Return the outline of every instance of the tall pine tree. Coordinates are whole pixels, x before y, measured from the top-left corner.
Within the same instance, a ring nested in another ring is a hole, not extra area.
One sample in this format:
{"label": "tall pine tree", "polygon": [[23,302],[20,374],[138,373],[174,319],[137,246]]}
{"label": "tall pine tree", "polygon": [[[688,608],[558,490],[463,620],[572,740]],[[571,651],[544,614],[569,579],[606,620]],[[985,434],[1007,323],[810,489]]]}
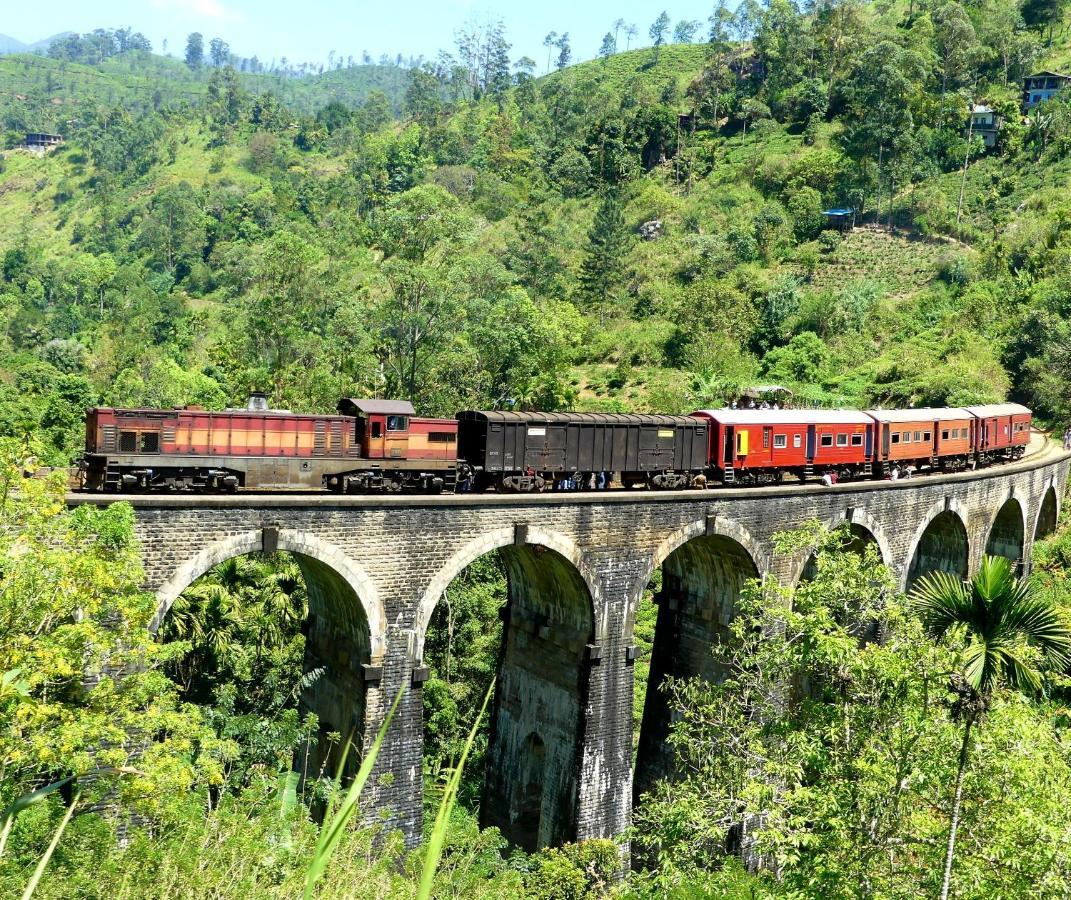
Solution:
{"label": "tall pine tree", "polygon": [[605,192],[588,234],[588,244],[580,274],[581,293],[599,310],[600,323],[604,323],[606,311],[622,282],[622,267],[627,244],[627,236],[620,198],[617,191],[611,188]]}

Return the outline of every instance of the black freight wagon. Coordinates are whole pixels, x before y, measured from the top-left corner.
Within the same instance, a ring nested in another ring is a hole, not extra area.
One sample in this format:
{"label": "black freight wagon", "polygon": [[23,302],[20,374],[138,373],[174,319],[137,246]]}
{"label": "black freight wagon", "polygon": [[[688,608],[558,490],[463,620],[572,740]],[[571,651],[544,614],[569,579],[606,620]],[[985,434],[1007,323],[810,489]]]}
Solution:
{"label": "black freight wagon", "polygon": [[486,411],[459,412],[458,457],[476,469],[476,489],[492,487],[518,491],[540,490],[551,482],[570,479],[574,485],[586,486],[593,476],[616,474],[626,486],[644,485],[660,488],[685,487],[707,468],[707,422],[687,416],[586,413],[537,413]]}

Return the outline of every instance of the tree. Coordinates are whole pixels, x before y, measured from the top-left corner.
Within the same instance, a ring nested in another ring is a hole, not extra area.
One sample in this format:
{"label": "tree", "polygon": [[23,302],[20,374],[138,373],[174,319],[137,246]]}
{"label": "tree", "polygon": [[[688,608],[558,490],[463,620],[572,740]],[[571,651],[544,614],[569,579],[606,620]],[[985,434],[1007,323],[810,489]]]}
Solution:
{"label": "tree", "polygon": [[558,70],[564,69],[571,61],[572,57],[572,53],[570,45],[569,33],[565,32],[559,36],[555,44],[559,52],[555,64]]}
{"label": "tree", "polygon": [[616,53],[616,44],[613,35],[608,31],[604,36],[597,55],[605,60]]}
{"label": "tree", "polygon": [[202,65],[204,56],[204,47],[202,34],[195,32],[188,35],[185,53],[185,61],[188,66],[192,68],[197,68]]}
{"label": "tree", "polygon": [[940,7],[931,14],[934,28],[934,41],[940,61],[942,75],[941,90],[943,94],[950,85],[954,87],[973,63],[978,47],[977,37],[969,16],[960,4],[953,0]]}
{"label": "tree", "polygon": [[673,32],[673,41],[676,43],[690,43],[694,38],[700,27],[700,22],[696,20],[681,20],[676,25]]}
{"label": "tree", "polygon": [[1026,0],[1022,7],[1022,17],[1027,27],[1036,28],[1041,35],[1048,28],[1047,46],[1051,46],[1054,28],[1061,20],[1065,14],[1067,0]]}
{"label": "tree", "polygon": [[124,767],[127,774],[104,773],[79,783],[85,802],[100,803],[99,810],[127,801],[142,814],[165,822],[182,815],[172,798],[201,790],[221,776],[222,747],[195,709],[178,701],[176,688],[161,671],[176,651],[154,640],[148,626],[156,608],[155,598],[138,587],[143,577],[131,506],[125,503],[71,510],[65,506],[66,474],[55,472],[46,477],[32,477],[40,447],[6,438],[0,441],[0,553],[5,563],[0,587],[0,757],[4,758],[3,785],[6,796],[17,796],[67,776],[81,776],[101,766]]}
{"label": "tree", "polygon": [[604,322],[606,308],[621,281],[623,261],[627,247],[627,237],[620,198],[615,189],[608,189],[604,194],[588,234],[588,243],[579,278],[582,292],[599,310],[600,322]]}
{"label": "tree", "polygon": [[959,671],[953,676],[952,689],[957,698],[953,711],[963,724],[940,898],[946,900],[949,895],[965,773],[969,757],[971,730],[984,717],[997,687],[1003,683],[1015,691],[1034,691],[1040,688],[1042,679],[1038,662],[1063,670],[1071,663],[1071,632],[1051,598],[1041,595],[1030,581],[1015,578],[1009,561],[1002,557],[986,557],[977,576],[965,584],[947,572],[932,573],[921,580],[913,595],[913,607],[932,639],[939,641],[948,638],[959,648]]}
{"label": "tree", "polygon": [[638,27],[634,24],[630,24],[625,27],[626,41],[626,52],[630,47],[631,41],[637,37],[639,33]]}
{"label": "tree", "polygon": [[427,127],[434,125],[438,120],[441,110],[441,83],[427,67],[409,69],[407,76],[408,80],[404,101],[406,110],[413,120]]}
{"label": "tree", "polygon": [[557,46],[558,36],[557,32],[551,31],[543,38],[543,46],[547,48],[547,58],[546,71],[548,74],[550,70],[552,49]]}
{"label": "tree", "polygon": [[179,267],[187,267],[200,256],[206,241],[206,221],[196,193],[185,181],[163,187],[153,197],[150,208],[141,225],[139,241],[140,245],[150,250],[153,261],[172,277],[177,277]]}
{"label": "tree", "polygon": [[220,38],[213,38],[209,44],[209,55],[213,66],[220,67],[224,65],[228,60],[230,55],[230,49],[228,44]]}
{"label": "tree", "polygon": [[670,26],[670,19],[667,12],[663,11],[650,26],[649,35],[653,43],[654,51],[654,60],[658,61],[661,47],[664,43]]}
{"label": "tree", "polygon": [[622,29],[626,28],[626,23],[623,18],[619,18],[614,21],[612,27],[613,31],[612,32],[614,48],[617,49],[619,35]]}

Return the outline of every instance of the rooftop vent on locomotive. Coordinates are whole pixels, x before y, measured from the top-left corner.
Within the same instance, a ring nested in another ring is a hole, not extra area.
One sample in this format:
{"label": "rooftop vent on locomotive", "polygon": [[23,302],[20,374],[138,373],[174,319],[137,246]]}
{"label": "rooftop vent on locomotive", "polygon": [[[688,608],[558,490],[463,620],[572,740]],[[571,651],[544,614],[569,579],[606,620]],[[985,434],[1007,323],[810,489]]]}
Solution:
{"label": "rooftop vent on locomotive", "polygon": [[336,415],[308,415],[270,409],[264,394],[253,394],[246,408],[209,412],[193,406],[170,410],[94,408],[88,411],[86,421],[86,450],[80,468],[85,489],[113,491],[186,490],[204,491],[329,489],[342,492],[452,489],[457,477],[457,424],[452,420],[417,418],[410,403],[399,401],[342,399]]}

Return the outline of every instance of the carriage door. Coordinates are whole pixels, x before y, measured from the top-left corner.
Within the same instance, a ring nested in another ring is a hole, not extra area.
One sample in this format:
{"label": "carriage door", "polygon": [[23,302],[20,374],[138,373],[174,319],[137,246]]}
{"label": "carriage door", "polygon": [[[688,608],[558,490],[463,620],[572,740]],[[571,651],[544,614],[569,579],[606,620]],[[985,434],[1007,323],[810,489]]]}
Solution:
{"label": "carriage door", "polygon": [[726,426],[724,434],[723,463],[732,466],[734,458],[735,436],[735,426]]}
{"label": "carriage door", "polygon": [[812,424],[808,426],[807,435],[807,462],[813,462],[816,454],[817,445],[816,432],[816,426]]}
{"label": "carriage door", "polygon": [[409,419],[404,415],[386,415],[384,443],[384,457],[394,459],[404,459],[408,457]]}
{"label": "carriage door", "polygon": [[764,425],[762,439],[763,461],[771,464],[773,455],[773,427]]}
{"label": "carriage door", "polygon": [[891,425],[884,423],[880,425],[882,431],[881,454],[883,459],[887,459],[890,453],[890,441]]}

